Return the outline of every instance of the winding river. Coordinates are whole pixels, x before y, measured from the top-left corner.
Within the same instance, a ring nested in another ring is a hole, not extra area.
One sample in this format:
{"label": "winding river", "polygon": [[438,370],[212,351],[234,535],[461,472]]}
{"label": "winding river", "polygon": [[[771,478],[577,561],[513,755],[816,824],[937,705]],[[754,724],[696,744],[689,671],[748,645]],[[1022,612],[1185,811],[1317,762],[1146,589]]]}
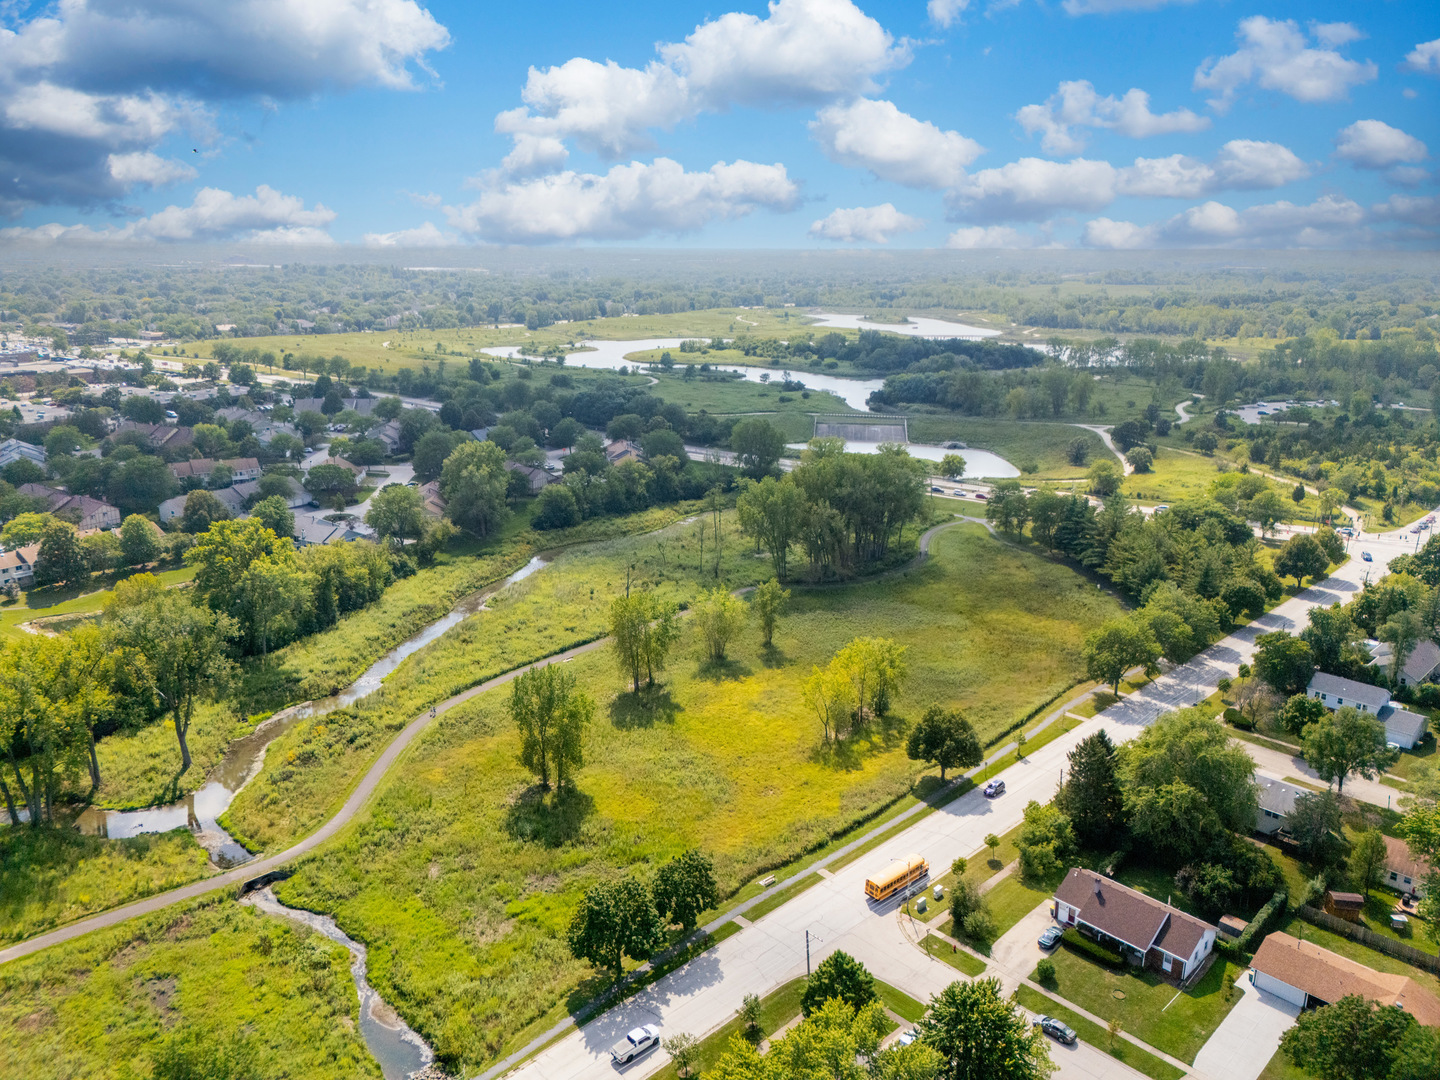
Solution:
{"label": "winding river", "polygon": [[225,811],[242,788],[261,771],[267,746],[305,718],[322,715],[349,706],[379,689],[384,681],[404,660],[467,618],[481,611],[494,594],[536,572],[550,560],[547,556],[537,556],[509,576],[463,599],[448,613],[385,654],[349,686],[338,694],[292,706],[275,714],[250,733],[231,743],[219,764],[200,788],[171,804],[130,811],[88,808],[78,817],[77,826],[84,833],[115,839],[188,827],[217,866],[224,869],[249,861],[253,856],[215,821]]}
{"label": "winding river", "polygon": [[240,901],[266,914],[286,918],[311,928],[331,940],[347,946],[352,956],[351,971],[360,1001],[360,1030],[366,1044],[381,1067],[385,1080],[403,1080],[434,1062],[433,1051],[380,996],[367,981],[367,948],[344,933],[333,918],[286,906],[276,898],[270,886],[246,894]]}

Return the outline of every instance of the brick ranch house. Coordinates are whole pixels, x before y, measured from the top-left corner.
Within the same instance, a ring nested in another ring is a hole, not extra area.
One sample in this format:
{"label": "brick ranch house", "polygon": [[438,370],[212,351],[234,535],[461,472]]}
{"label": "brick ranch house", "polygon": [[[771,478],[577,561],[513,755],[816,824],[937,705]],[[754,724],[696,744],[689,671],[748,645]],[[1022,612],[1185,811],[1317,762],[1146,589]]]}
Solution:
{"label": "brick ranch house", "polygon": [[1199,970],[1215,944],[1217,928],[1160,901],[1087,869],[1072,868],[1055,892],[1055,919],[1061,924],[1115,949],[1133,966],[1141,966],[1182,983]]}

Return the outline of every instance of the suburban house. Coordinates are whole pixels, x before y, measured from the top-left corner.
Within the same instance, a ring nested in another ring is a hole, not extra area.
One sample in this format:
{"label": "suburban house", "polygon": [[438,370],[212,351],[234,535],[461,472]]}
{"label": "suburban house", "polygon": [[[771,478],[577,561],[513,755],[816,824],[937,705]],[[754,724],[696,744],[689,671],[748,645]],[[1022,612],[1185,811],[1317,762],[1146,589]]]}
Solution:
{"label": "suburban house", "polygon": [[263,472],[257,458],[242,458],[215,460],[204,458],[197,458],[192,460],[172,462],[169,467],[176,479],[182,481],[191,478],[207,479],[217,466],[225,466],[231,470],[232,481],[257,480]]}
{"label": "suburban house", "polygon": [[440,491],[440,482],[436,479],[420,486],[419,491],[423,501],[425,511],[430,517],[438,519],[443,517],[447,504]]}
{"label": "suburban house", "polygon": [[505,469],[519,473],[526,477],[531,494],[536,494],[550,484],[558,481],[560,477],[544,469],[525,465],[515,462],[506,462]]}
{"label": "suburban house", "polygon": [[295,540],[300,547],[335,542],[374,538],[374,531],[355,518],[345,517],[336,522],[327,521],[322,513],[306,513],[295,515]]}
{"label": "suburban house", "polygon": [[1182,983],[1197,971],[1214,946],[1218,928],[1160,901],[1088,870],[1072,867],[1055,892],[1055,920],[1105,944],[1114,944],[1130,963],[1160,972]]}
{"label": "suburban house", "polygon": [[1255,779],[1257,786],[1258,804],[1255,831],[1267,835],[1272,835],[1282,829],[1293,812],[1297,798],[1306,792],[1297,786],[1256,774]]}
{"label": "suburban house", "polygon": [[1386,858],[1381,875],[1381,883],[1403,893],[1412,893],[1423,896],[1426,891],[1425,878],[1434,870],[1427,862],[1413,857],[1407,844],[1402,840],[1389,836],[1384,836],[1386,848]]}
{"label": "suburban house", "polygon": [[387,454],[393,456],[398,453],[401,443],[401,428],[398,420],[391,420],[369,431],[365,437],[378,440],[384,445]]}
{"label": "suburban house", "polygon": [[605,455],[611,465],[617,465],[626,461],[641,461],[641,452],[639,447],[630,441],[621,439],[613,441],[604,448]]}
{"label": "suburban house", "polygon": [[[231,517],[238,518],[246,516],[245,509],[246,496],[234,487],[214,490],[210,493],[225,506]],[[159,516],[162,523],[167,523],[183,515],[189,492],[166,500],[159,504]]]}
{"label": "suburban house", "polygon": [[332,456],[328,456],[311,464],[307,470],[322,466],[337,466],[345,469],[351,473],[357,486],[367,474],[366,467],[358,466],[345,459]]}
{"label": "suburban house", "polygon": [[78,530],[112,529],[121,525],[121,514],[118,508],[104,501],[81,495],[74,495],[40,484],[28,483],[20,486],[18,493],[32,497],[46,499],[48,513],[73,521]]}
{"label": "suburban house", "polygon": [[[1398,680],[1402,686],[1412,687],[1433,679],[1440,666],[1440,646],[1433,641],[1426,639],[1416,643],[1399,673]],[[1388,672],[1394,659],[1394,649],[1390,643],[1371,639],[1363,642],[1372,658],[1368,666]]]}
{"label": "suburban house", "polygon": [[1413,1015],[1422,1026],[1440,1025],[1440,999],[1407,976],[1378,972],[1357,962],[1277,930],[1267,936],[1251,962],[1253,986],[1303,1008],[1334,1003],[1352,994],[1385,1005],[1396,1006]]}
{"label": "suburban house", "polygon": [[0,553],[0,587],[6,587],[13,584],[22,589],[33,582],[40,544],[36,543]]}
{"label": "suburban house", "polygon": [[1408,751],[1425,738],[1428,728],[1428,718],[1392,705],[1389,691],[1382,687],[1367,684],[1317,671],[1312,677],[1307,688],[1308,695],[1319,700],[1331,711],[1349,705],[1361,712],[1373,714],[1385,725],[1387,742],[1392,746]]}
{"label": "suburban house", "polygon": [[44,448],[15,438],[9,438],[0,443],[0,469],[20,460],[28,460],[43,467],[47,460],[47,453]]}
{"label": "suburban house", "polygon": [[[342,397],[340,401],[343,409],[352,410],[362,416],[369,416],[381,399],[374,397],[361,398],[351,397]],[[297,417],[303,412],[323,412],[324,398],[294,398],[293,405],[294,412]]]}
{"label": "suburban house", "polygon": [[[293,510],[307,505],[314,501],[314,497],[300,485],[298,481],[291,477],[282,477],[289,489],[284,498],[288,508]],[[244,480],[233,485],[231,489],[248,502],[258,499],[260,492],[259,480]]]}
{"label": "suburban house", "polygon": [[193,429],[189,427],[165,425],[165,424],[150,425],[127,420],[122,422],[116,427],[115,435],[130,431],[136,431],[142,434],[150,445],[157,448],[177,448],[190,445],[194,442]]}

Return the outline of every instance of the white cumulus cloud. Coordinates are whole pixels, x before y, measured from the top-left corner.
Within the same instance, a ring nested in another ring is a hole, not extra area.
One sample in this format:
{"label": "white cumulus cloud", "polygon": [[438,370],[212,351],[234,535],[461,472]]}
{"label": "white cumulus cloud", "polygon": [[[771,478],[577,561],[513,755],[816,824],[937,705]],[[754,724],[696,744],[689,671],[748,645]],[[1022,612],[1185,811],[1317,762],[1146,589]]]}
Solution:
{"label": "white cumulus cloud", "polygon": [[1240,210],[1212,200],[1189,208],[1165,221],[1144,226],[1102,217],[1086,224],[1084,239],[1089,246],[1124,249],[1166,246],[1197,247],[1298,246],[1351,246],[1366,239],[1367,212],[1354,201],[1339,195],[1326,195],[1305,206],[1285,201],[1259,205]]}
{"label": "white cumulus cloud", "polygon": [[911,52],[849,0],[772,0],[765,18],[733,11],[700,25],[684,41],[657,45],[660,58],[639,69],[579,57],[545,70],[531,68],[522,95],[523,106],[498,115],[496,130],[517,136],[525,134],[571,139],[612,159],[651,145],[651,129],[665,129],[705,111],[721,111],[740,104],[767,107],[824,102],[871,92],[877,76],[908,63]]}
{"label": "white cumulus cloud", "polygon": [[457,234],[444,232],[433,223],[428,221],[417,227],[385,233],[366,233],[362,238],[362,243],[370,247],[427,248],[450,246],[459,243]]}
{"label": "white cumulus cloud", "polygon": [[941,189],[952,186],[964,176],[964,169],[984,151],[977,142],[955,131],[946,131],[906,114],[889,101],[862,98],[822,109],[809,128],[829,158],[847,166],[867,169],[878,178],[914,187]]}
{"label": "white cumulus cloud", "polygon": [[922,220],[900,212],[890,202],[871,207],[837,208],[824,218],[816,221],[810,227],[809,234],[814,237],[845,242],[888,243],[891,238],[901,233],[915,231],[925,226]]}
{"label": "white cumulus cloud", "polygon": [[1382,121],[1368,119],[1358,121],[1340,130],[1336,138],[1337,155],[1363,168],[1381,169],[1400,164],[1411,164],[1424,160],[1428,155],[1428,149],[1421,140]]}
{"label": "white cumulus cloud", "polygon": [[1240,44],[1235,53],[1205,60],[1197,69],[1193,81],[1195,90],[1211,91],[1210,105],[1220,111],[1228,108],[1242,87],[1252,82],[1263,88],[1282,92],[1298,101],[1310,103],[1343,100],[1352,87],[1376,79],[1379,70],[1372,61],[1356,61],[1340,55],[1338,48],[1360,36],[1349,24],[1325,24],[1312,27],[1311,36],[1318,47],[1310,45],[1306,35],[1293,20],[1271,20],[1261,15],[1241,20],[1237,34]]}
{"label": "white cumulus cloud", "polygon": [[957,216],[971,221],[1040,220],[1059,209],[1097,211],[1122,195],[1161,198],[1194,198],[1225,190],[1274,188],[1309,175],[1310,168],[1283,144],[1232,139],[1208,162],[1177,153],[1163,158],[1136,158],[1131,166],[1117,167],[1105,161],[1077,158],[1061,163],[1033,157],[968,175],[946,196]]}
{"label": "white cumulus cloud", "polygon": [[1374,205],[1371,210],[1378,218],[1395,221],[1428,228],[1440,228],[1440,197],[1432,196],[1413,196],[1396,194],[1390,196],[1386,202]]}
{"label": "white cumulus cloud", "polygon": [[1028,134],[1041,133],[1041,146],[1048,154],[1078,154],[1086,145],[1086,132],[1074,129],[1095,128],[1108,129],[1133,138],[1204,130],[1210,126],[1210,120],[1184,108],[1161,114],[1151,112],[1149,93],[1134,87],[1118,99],[1113,95],[1101,97],[1088,80],[1060,82],[1057,92],[1041,104],[1026,105],[1017,112],[1016,118]]}
{"label": "white cumulus cloud", "polygon": [[1417,44],[1413,50],[1406,55],[1406,65],[1409,69],[1420,73],[1440,76],[1440,38],[1428,42]]}
{"label": "white cumulus cloud", "polygon": [[163,158],[149,151],[109,155],[107,162],[111,176],[118,182],[128,188],[139,185],[159,187],[185,180],[194,179],[198,174],[194,168],[182,162]]}
{"label": "white cumulus cloud", "polygon": [[928,0],[927,7],[927,14],[931,21],[943,28],[948,28],[954,24],[969,6],[970,0]]}
{"label": "white cumulus cloud", "polygon": [[1063,163],[1037,158],[1023,158],[998,168],[984,170],[968,176],[952,190],[949,200],[961,217],[970,220],[1041,220],[1058,209],[1097,210],[1109,204],[1115,197],[1118,172],[1109,162],[1078,158]]}
{"label": "white cumulus cloud", "polygon": [[429,54],[449,44],[449,32],[413,0],[71,0],[41,5],[8,5],[5,29],[0,29],[0,213],[14,215],[39,204],[112,205],[135,185],[169,182],[190,166],[159,169],[152,160],[166,139],[185,134],[200,142],[214,139],[216,110],[240,98],[274,103],[357,86],[411,89]]}
{"label": "white cumulus cloud", "polygon": [[1029,248],[1035,245],[1034,237],[1021,233],[1009,226],[974,226],[960,228],[951,233],[946,242],[946,248],[960,250]]}
{"label": "white cumulus cloud", "polygon": [[468,205],[444,208],[450,225],[465,235],[501,242],[522,243],[588,239],[632,239],[660,233],[676,234],[694,231],[717,219],[740,217],[758,208],[790,210],[798,203],[799,191],[782,164],[767,165],[741,160],[717,163],[708,170],[688,172],[674,160],[659,157],[649,164],[637,162],[614,166],[606,174],[586,174],[568,171],[521,181],[496,183]]}
{"label": "white cumulus cloud", "polygon": [[328,244],[334,242],[325,229],[336,217],[335,212],[318,203],[307,210],[301,197],[287,195],[261,184],[252,195],[238,195],[216,188],[202,188],[188,206],[172,205],[150,216],[119,227],[64,226],[57,224],[0,230],[3,240],[53,243],[89,241],[246,241],[262,243]]}

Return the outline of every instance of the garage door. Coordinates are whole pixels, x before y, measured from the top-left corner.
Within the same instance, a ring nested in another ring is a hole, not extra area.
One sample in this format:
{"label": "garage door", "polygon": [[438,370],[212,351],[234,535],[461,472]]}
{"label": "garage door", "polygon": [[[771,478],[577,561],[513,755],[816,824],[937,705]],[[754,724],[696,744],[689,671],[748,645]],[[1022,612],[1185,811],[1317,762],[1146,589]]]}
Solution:
{"label": "garage door", "polygon": [[1257,988],[1303,1008],[1307,996],[1304,991],[1285,983],[1262,972],[1255,971],[1253,983]]}

